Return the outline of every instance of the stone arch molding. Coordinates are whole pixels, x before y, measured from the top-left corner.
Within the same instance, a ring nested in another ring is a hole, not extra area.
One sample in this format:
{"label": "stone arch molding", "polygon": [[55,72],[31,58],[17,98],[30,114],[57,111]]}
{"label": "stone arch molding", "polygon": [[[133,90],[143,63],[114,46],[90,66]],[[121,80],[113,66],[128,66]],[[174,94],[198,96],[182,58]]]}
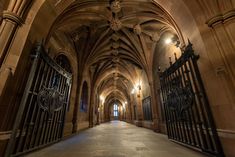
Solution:
{"label": "stone arch molding", "polygon": [[55,55],[54,59],[55,59],[59,56],[62,55],[66,57],[68,61],[71,68],[71,72],[72,74],[76,73],[77,69],[75,65],[77,64],[75,63],[74,62],[72,55],[71,56],[68,52],[64,51],[60,51],[62,50],[58,51]]}
{"label": "stone arch molding", "polygon": [[[5,72],[9,76],[14,74],[16,68],[20,62],[19,62],[24,54],[29,54],[29,49],[28,45],[36,41],[47,38],[50,34],[53,25],[67,7],[76,2],[72,0],[60,0],[56,1],[48,0],[39,0],[33,1],[19,0],[11,0],[11,5],[9,7],[8,11],[12,11],[12,18],[13,17],[21,17],[26,20],[21,20],[10,19],[15,21],[17,25],[21,21],[18,30],[14,33],[14,37],[11,41],[11,46],[7,50],[7,54],[4,58],[4,61],[1,67],[1,71],[0,76],[1,78],[1,73]],[[159,7],[167,13],[167,14],[172,15],[171,12],[172,11],[169,6],[164,7],[166,5],[163,0],[155,0],[156,4],[159,4]],[[180,15],[181,10],[184,14],[186,12],[184,11],[189,9],[184,5],[182,6],[185,7],[178,11]],[[1,27],[2,31],[0,36],[4,35],[4,21]],[[47,10],[52,11],[52,15],[46,15]],[[38,27],[38,25],[41,26],[39,22],[43,22],[43,29]],[[177,20],[172,19],[174,23],[177,29]],[[11,56],[14,56],[15,60],[12,63]],[[197,27],[195,23],[196,22],[192,22],[192,23],[196,29]],[[175,1],[171,0],[171,4],[177,3]],[[180,34],[181,30],[176,30]],[[189,11],[189,16],[192,16]],[[13,15],[18,14],[17,16],[13,16]],[[181,3],[185,3],[182,0]],[[9,16],[5,16],[6,19]],[[19,51],[14,51],[17,49]],[[173,12],[174,14],[177,12]]]}
{"label": "stone arch molding", "polygon": [[[64,11],[71,5],[76,2],[73,0],[60,0],[56,1],[52,0],[37,0],[33,1],[19,0],[11,0],[11,4],[13,4],[9,6],[10,10],[12,7],[19,11],[21,10],[21,12],[14,12],[25,18],[18,27],[17,31],[13,32],[14,38],[8,37],[14,40],[10,40],[12,45],[7,49],[7,54],[4,58],[4,61],[1,68],[0,76],[1,78],[1,73],[6,73],[8,80],[15,72],[15,70],[23,56],[26,54],[29,54],[29,49],[33,43],[40,40],[49,38],[51,34],[53,25]],[[167,11],[164,8],[165,3],[161,0],[155,0],[156,4],[161,4],[157,5],[163,10],[171,15],[169,7]],[[175,23],[173,19],[172,20],[177,29],[177,20]],[[51,13],[50,15],[46,14],[49,9]],[[177,3],[175,1],[171,0],[171,4]],[[11,56],[14,56],[14,62],[12,62]],[[137,26],[137,32],[141,31]],[[2,90],[6,88],[2,88],[0,90],[0,94]],[[177,32],[181,32],[178,29]],[[183,8],[179,11],[184,10]],[[186,5],[185,10],[187,10]],[[3,25],[1,25],[2,30]],[[0,34],[1,36],[5,34]],[[40,24],[43,23],[43,25]],[[41,26],[41,28],[38,27]],[[125,29],[124,32],[125,34]],[[6,80],[7,83],[7,79]]]}
{"label": "stone arch molding", "polygon": [[[15,23],[19,23],[21,21],[22,24],[17,32],[13,41],[12,47],[8,50],[10,54],[17,46],[18,51],[19,50],[17,54],[13,53],[13,54],[17,56],[16,62],[12,64],[8,62],[8,60],[5,56],[4,60],[7,60],[3,63],[6,64],[5,67],[10,67],[13,69],[12,73],[17,65],[18,61],[20,57],[20,54],[23,50],[27,39],[29,39],[33,42],[37,40],[40,40],[44,38],[49,34],[51,26],[52,26],[57,17],[70,5],[75,1],[71,0],[58,0],[54,1],[50,0],[37,0],[33,2],[30,0],[31,1],[21,0],[16,2],[16,0],[11,0],[11,4],[6,12],[5,18],[10,18],[12,19],[10,20],[19,21]],[[45,8],[48,4],[51,8],[51,10],[54,10],[54,17],[50,19],[47,19],[47,23],[46,24],[40,32],[35,31],[34,24],[38,22],[41,18],[42,19],[46,17],[42,15],[41,16],[38,14],[43,14],[42,11],[49,8]],[[176,14],[170,9],[169,5],[165,7],[165,3],[161,0],[152,0],[155,2],[160,5],[163,9],[171,15]],[[188,10],[187,6],[183,5],[181,10],[178,10],[178,12],[186,13],[185,12],[184,10]],[[175,3],[171,0],[170,4],[174,4]],[[9,10],[13,12],[8,15]],[[179,21],[175,21],[175,26],[176,24]],[[13,44],[16,43],[21,43],[20,45],[18,44]],[[191,16],[190,12],[189,11],[189,16]],[[23,17],[25,17],[25,20],[23,20]],[[20,19],[21,17],[21,20],[17,20],[15,19]],[[22,34],[24,34],[22,39]],[[196,25],[194,21],[194,25]],[[183,3],[185,2],[180,2]],[[0,36],[2,35],[1,33]]]}

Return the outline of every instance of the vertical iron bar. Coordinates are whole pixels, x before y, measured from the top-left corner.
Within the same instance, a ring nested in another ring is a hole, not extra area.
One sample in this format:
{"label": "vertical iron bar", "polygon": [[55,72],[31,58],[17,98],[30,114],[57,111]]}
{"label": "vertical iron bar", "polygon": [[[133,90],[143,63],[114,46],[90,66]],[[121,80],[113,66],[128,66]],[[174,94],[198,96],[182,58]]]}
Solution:
{"label": "vertical iron bar", "polygon": [[[29,92],[29,94],[26,102],[30,101],[28,102],[30,103],[26,103],[25,109],[24,113],[26,111],[25,115],[22,118],[22,125],[20,130],[21,130],[18,138],[18,142],[15,149],[16,149],[16,152],[19,152],[24,150],[24,145],[26,142],[24,141],[27,141],[27,137],[29,132],[28,132],[30,128],[30,123],[28,123],[30,115],[31,114],[34,107],[32,104],[32,102],[34,98],[34,94],[33,92],[36,87],[36,84],[32,84],[32,88],[31,86],[28,92]],[[39,72],[42,67],[42,63],[40,60],[38,63],[39,67],[38,65],[35,70],[36,76],[35,74],[32,82],[34,82],[38,80],[37,78],[40,76],[39,73],[37,73],[38,70]]]}
{"label": "vertical iron bar", "polygon": [[[178,141],[185,143],[194,147],[200,148],[204,152],[209,153],[218,157],[224,157],[224,154],[216,128],[212,113],[209,104],[197,64],[198,56],[194,55],[194,52],[192,48],[192,45],[189,41],[189,45],[185,49],[180,58],[178,60],[175,53],[175,63],[173,64],[170,57],[170,67],[163,72],[160,76],[161,92],[165,115],[168,135],[169,138]],[[187,102],[186,103],[183,93],[189,91],[187,90],[191,90],[193,97],[193,102],[192,106],[185,106]],[[177,116],[182,116],[182,122]]]}
{"label": "vertical iron bar", "polygon": [[166,104],[167,106],[166,102],[166,98],[165,85],[165,81],[163,75],[162,77],[162,73],[160,77],[161,90],[163,102],[162,105],[163,103],[163,109],[165,113],[165,118],[167,131],[168,137],[168,139],[171,135],[171,131],[169,126],[168,117],[167,109]]}
{"label": "vertical iron bar", "polygon": [[[179,132],[179,141],[183,142],[183,138],[182,127],[180,122],[182,121],[179,120],[179,116],[178,118],[176,111],[175,113],[175,120],[177,124],[179,129],[178,128]],[[175,79],[179,77],[178,73],[177,72],[176,70],[173,74]]]}
{"label": "vertical iron bar", "polygon": [[[178,123],[177,119],[177,115],[176,111],[171,111],[172,115],[172,120],[174,124],[175,130],[175,139],[178,140],[179,140],[179,133],[180,135],[178,126],[177,121]],[[170,80],[171,83],[175,78],[176,80],[175,74],[174,76],[174,72],[173,72],[168,75],[168,76]],[[170,85],[170,89],[173,89],[174,88],[172,83],[168,84]]]}
{"label": "vertical iron bar", "polygon": [[[28,149],[27,146],[28,143],[30,143],[31,138],[27,138],[33,133],[32,130],[32,126],[30,125],[34,125],[35,127],[34,119],[35,113],[38,108],[36,104],[36,98],[37,94],[36,93],[38,83],[39,81],[39,85],[40,84],[39,80],[40,82],[42,77],[41,71],[43,67],[44,68],[45,65],[42,61],[40,64],[40,67],[38,71],[37,71],[38,73],[36,79],[35,84],[32,90],[32,97],[29,104],[30,104],[30,107],[31,105],[33,109],[31,110],[32,114],[29,116],[28,114],[27,117],[29,118],[29,122],[28,126],[29,125],[26,131],[28,133],[25,136],[25,140],[23,148],[23,150]],[[25,124],[27,121],[28,120],[25,120]]]}
{"label": "vertical iron bar", "polygon": [[[189,143],[190,140],[189,139],[187,129],[186,130],[187,127],[184,121],[181,121],[181,126],[183,133],[184,139],[184,143]],[[178,67],[176,70],[176,77],[177,77],[181,78],[182,76]]]}
{"label": "vertical iron bar", "polygon": [[[39,145],[40,145],[44,144],[45,137],[47,132],[48,127],[48,123],[50,122],[48,122],[50,117],[49,118],[49,114],[47,111],[46,114],[44,116],[43,128],[41,136],[39,143]],[[47,83],[46,81],[46,86],[47,88],[51,88],[52,87],[53,79],[55,72],[53,69],[53,68],[50,69],[52,70],[49,74],[49,78]]]}
{"label": "vertical iron bar", "polygon": [[36,50],[35,58],[33,62],[31,70],[30,69],[29,79],[26,84],[25,90],[20,104],[19,107],[19,109],[16,116],[15,122],[13,127],[11,136],[8,143],[5,154],[5,157],[9,157],[12,154],[14,146],[15,146],[15,142],[17,134],[18,129],[21,121],[22,120],[22,116],[26,105],[26,103],[28,96],[30,88],[32,84],[35,73],[36,67],[37,69],[38,60],[40,53],[41,48],[41,44],[38,44]]}
{"label": "vertical iron bar", "polygon": [[[202,146],[200,136],[198,130],[197,123],[195,117],[196,119],[197,115],[195,115],[195,112],[199,112],[197,110],[197,106],[195,100],[193,102],[195,103],[191,104],[195,106],[195,110],[196,110],[194,113],[193,108],[193,106],[191,107],[190,108],[189,114],[192,115],[192,121],[194,125],[197,142],[197,145],[196,146],[200,148]],[[193,94],[195,95],[195,94],[194,90],[193,92],[192,81],[189,74],[191,71],[191,69],[189,69],[187,64],[188,64],[189,61],[187,61],[187,63],[186,61],[184,65],[185,67],[186,75],[187,79],[190,84],[190,88],[191,88]],[[195,99],[194,97],[193,99]]]}
{"label": "vertical iron bar", "polygon": [[207,137],[206,135],[205,137],[204,129],[202,125],[201,128],[201,132],[203,143],[205,144],[204,147],[204,151],[209,151],[210,144],[208,144],[208,140],[206,140],[208,136],[210,136],[208,129],[207,118],[206,120],[205,114],[203,110],[203,104],[201,100],[200,91],[198,88],[196,78],[197,80],[197,77],[195,73],[195,69],[193,68],[195,68],[191,62],[193,61],[191,60],[189,60],[189,65],[191,70],[192,70],[191,74],[192,74],[193,81],[195,90],[197,94],[196,95],[198,102],[199,109],[201,114],[200,114],[202,118],[202,124],[204,125],[206,132]]}
{"label": "vertical iron bar", "polygon": [[[33,137],[33,135],[29,138],[31,138],[30,147],[31,149],[34,146],[36,138],[37,138],[38,132],[40,130],[41,116],[42,114],[40,109],[39,108],[40,107],[37,107],[38,109],[35,123],[33,130],[33,133],[31,133],[35,135]],[[42,87],[42,86],[44,82],[47,77],[48,72],[49,68],[49,67],[45,62],[44,70],[43,68],[43,73],[41,78],[42,78],[37,90],[38,93]],[[38,103],[34,104],[37,105],[37,104]]]}
{"label": "vertical iron bar", "polygon": [[[55,128],[53,126],[55,125],[53,124],[57,122],[55,121],[56,115],[56,113],[54,112],[50,127],[49,126],[49,131],[46,142],[51,142],[50,139],[51,139],[51,135],[53,131]],[[57,91],[61,93],[62,93],[62,89],[61,91],[63,84],[65,78],[63,77],[59,74],[60,78],[59,81],[60,79],[59,84],[57,88]]]}
{"label": "vertical iron bar", "polygon": [[[46,114],[45,111],[42,111],[39,123],[39,127],[38,132],[36,136],[35,142],[34,146],[36,146],[40,145],[40,142],[43,135],[44,129],[44,124],[46,123],[44,123]],[[46,77],[44,82],[41,82],[44,84],[41,84],[41,88],[43,86],[47,87],[48,81],[50,77],[51,71],[52,73],[52,69],[47,63],[48,68],[46,72]]]}
{"label": "vertical iron bar", "polygon": [[[185,110],[186,113],[189,119],[189,123],[188,121],[189,125],[188,123],[190,129],[192,130],[190,131],[189,132],[191,136],[189,137],[193,138],[191,140],[191,145],[196,145],[196,142],[193,128],[192,124],[192,120],[188,110]],[[187,60],[181,65],[180,70],[181,68],[181,75],[183,79],[184,80],[180,79],[183,81],[183,85],[182,83],[181,81],[181,87],[183,87],[181,88],[186,87],[187,81],[185,77],[185,71],[186,73],[184,66],[184,65]]]}
{"label": "vertical iron bar", "polygon": [[[169,123],[171,127],[172,135],[172,139],[175,139],[176,135],[175,132],[176,134],[175,130],[174,123],[173,125],[172,112],[170,109],[168,105],[167,105],[169,116]],[[167,86],[166,90],[167,88],[167,93],[171,92],[170,91],[170,88],[171,84],[170,83],[170,79],[168,75],[166,78],[167,84],[166,88]]]}
{"label": "vertical iron bar", "polygon": [[202,91],[201,90],[205,103],[204,107],[205,107],[208,117],[208,120],[210,124],[212,133],[213,139],[215,139],[216,149],[219,157],[223,157],[225,156],[223,151],[221,143],[217,132],[216,129],[215,123],[213,117],[212,112],[210,108],[209,103],[207,96],[205,92],[205,90],[200,73],[199,69],[198,68],[197,61],[196,63],[197,59],[197,58],[193,57],[195,58],[192,58],[192,61],[194,66],[195,72],[197,76],[198,84],[199,82],[199,87]]}

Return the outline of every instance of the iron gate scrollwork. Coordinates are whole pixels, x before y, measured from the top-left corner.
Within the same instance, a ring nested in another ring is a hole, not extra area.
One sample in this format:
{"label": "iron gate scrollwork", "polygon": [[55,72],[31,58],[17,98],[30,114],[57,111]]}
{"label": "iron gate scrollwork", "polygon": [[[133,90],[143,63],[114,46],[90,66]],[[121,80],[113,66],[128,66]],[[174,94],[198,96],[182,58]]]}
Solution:
{"label": "iron gate scrollwork", "polygon": [[49,57],[41,44],[38,44],[34,52],[32,64],[27,83],[26,84],[22,99],[18,110],[10,139],[5,153],[5,157],[18,156],[22,154],[49,144],[56,142],[62,138],[66,112],[68,107],[71,87],[71,83],[72,75],[58,65],[54,60]]}
{"label": "iron gate scrollwork", "polygon": [[39,92],[37,98],[37,103],[41,109],[50,113],[51,114],[53,114],[53,112],[61,110],[63,106],[64,99],[64,95],[57,91],[56,88],[49,88],[43,87]]}
{"label": "iron gate scrollwork", "polygon": [[199,56],[195,55],[191,45],[190,41],[189,44],[186,48],[182,54],[180,58],[177,59],[175,55],[175,61],[173,65],[171,61],[171,66],[163,72],[160,72],[160,78],[162,101],[162,108],[164,112],[165,118],[168,137],[169,139],[200,150],[206,153],[211,154],[218,157],[224,157],[223,150],[218,136],[213,118],[200,74],[197,63]]}
{"label": "iron gate scrollwork", "polygon": [[186,120],[185,114],[184,114],[187,109],[191,107],[192,107],[193,103],[194,96],[189,82],[185,82],[185,86],[183,88],[180,84],[180,77],[175,77],[177,78],[172,79],[171,83],[170,81],[171,86],[171,90],[170,88],[166,96],[166,104],[169,108],[171,110],[176,113],[176,118],[178,118],[178,120]]}

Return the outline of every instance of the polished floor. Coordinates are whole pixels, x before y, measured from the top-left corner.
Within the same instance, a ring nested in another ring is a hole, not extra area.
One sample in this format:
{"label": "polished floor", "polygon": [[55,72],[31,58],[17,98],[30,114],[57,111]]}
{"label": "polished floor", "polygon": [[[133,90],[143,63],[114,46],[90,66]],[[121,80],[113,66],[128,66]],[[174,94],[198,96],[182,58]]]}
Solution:
{"label": "polished floor", "polygon": [[138,127],[124,122],[116,121],[112,121],[112,122],[99,125],[99,126],[86,130],[73,137],[51,146],[33,153],[27,155],[26,157],[205,157],[205,156],[197,152],[191,150],[175,143],[169,141],[165,135],[159,134],[147,129]]}

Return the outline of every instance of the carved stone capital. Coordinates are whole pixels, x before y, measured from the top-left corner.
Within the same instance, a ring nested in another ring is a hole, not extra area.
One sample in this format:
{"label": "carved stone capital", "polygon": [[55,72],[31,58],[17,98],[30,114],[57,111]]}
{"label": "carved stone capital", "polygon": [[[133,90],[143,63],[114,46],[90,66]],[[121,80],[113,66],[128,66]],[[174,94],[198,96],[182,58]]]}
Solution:
{"label": "carved stone capital", "polygon": [[117,0],[116,0],[112,2],[110,6],[111,10],[113,13],[117,13],[121,11],[121,5],[119,1]]}
{"label": "carved stone capital", "polygon": [[223,23],[231,20],[235,18],[235,10],[231,10],[227,12],[226,13],[217,15],[209,19],[206,23],[208,26],[209,27],[214,27],[215,25]]}
{"label": "carved stone capital", "polygon": [[6,10],[7,11],[3,11],[3,19],[7,19],[16,23],[19,25],[22,25],[23,23],[23,19],[21,17],[14,13]]}
{"label": "carved stone capital", "polygon": [[89,70],[92,75],[95,73],[96,65],[92,65],[94,66],[90,66]]}
{"label": "carved stone capital", "polygon": [[114,49],[118,49],[120,47],[120,43],[118,42],[112,42],[112,48]]}
{"label": "carved stone capital", "polygon": [[114,41],[118,41],[120,38],[120,36],[118,34],[114,33],[112,34],[112,38]]}
{"label": "carved stone capital", "polygon": [[12,131],[2,131],[4,132],[0,132],[0,141],[2,141],[10,139],[10,138]]}
{"label": "carved stone capital", "polygon": [[153,36],[151,37],[152,41],[156,42],[159,41],[160,37],[159,33],[157,32],[151,35]]}
{"label": "carved stone capital", "polygon": [[122,23],[119,19],[113,18],[112,20],[111,18],[110,24],[110,28],[115,31],[117,31],[121,29],[122,27]]}
{"label": "carved stone capital", "polygon": [[140,35],[142,32],[141,26],[138,24],[134,26],[133,30],[136,35]]}

